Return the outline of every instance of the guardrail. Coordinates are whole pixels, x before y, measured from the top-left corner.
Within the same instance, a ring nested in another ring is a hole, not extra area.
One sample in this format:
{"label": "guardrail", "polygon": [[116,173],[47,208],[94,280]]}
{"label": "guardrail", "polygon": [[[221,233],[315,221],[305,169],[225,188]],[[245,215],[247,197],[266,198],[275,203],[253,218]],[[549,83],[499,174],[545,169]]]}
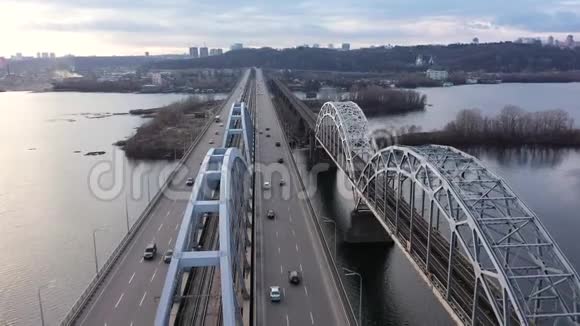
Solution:
{"label": "guardrail", "polygon": [[[97,290],[111,270],[114,265],[134,237],[138,232],[140,228],[159,199],[170,184],[177,173],[182,168],[194,149],[199,143],[209,128],[214,122],[211,115],[202,132],[198,134],[187,150],[167,178],[161,187],[140,215],[138,219],[134,222],[129,231],[124,237],[83,292],[76,301],[61,322],[61,326],[68,326],[73,324]],[[244,79],[244,75],[229,94],[222,107],[228,103],[237,89]]]}
{"label": "guardrail", "polygon": [[[328,242],[320,224],[319,218],[311,204],[310,200],[307,195],[305,200],[307,208],[310,212],[311,217],[313,218],[316,230],[321,240],[322,246],[326,257],[330,262],[333,279],[339,288],[339,294],[343,303],[343,307],[348,306],[348,311],[345,312],[349,319],[349,324],[354,325],[363,326],[358,324],[358,321],[355,317],[354,310],[347,295],[346,288],[342,280],[341,274],[338,269],[338,265],[335,260],[331,250],[328,246]],[[290,163],[297,172],[299,181],[299,190],[306,194],[308,194],[293,155],[290,152]],[[289,145],[285,132],[282,132],[283,137],[288,147]],[[276,117],[280,120],[279,112],[274,104]]]}

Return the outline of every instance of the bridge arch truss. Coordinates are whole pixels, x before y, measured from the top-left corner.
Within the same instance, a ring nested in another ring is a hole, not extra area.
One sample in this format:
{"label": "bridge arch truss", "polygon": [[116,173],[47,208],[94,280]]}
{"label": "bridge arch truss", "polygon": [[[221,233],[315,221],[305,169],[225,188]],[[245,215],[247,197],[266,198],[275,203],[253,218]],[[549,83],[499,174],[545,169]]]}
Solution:
{"label": "bridge arch truss", "polygon": [[348,102],[328,102],[323,105],[318,116],[315,129],[315,137],[338,162],[351,178],[356,179],[364,165],[373,153],[368,136],[368,125],[366,117],[361,109],[356,103],[350,101]]}
{"label": "bridge arch truss", "polygon": [[472,324],[535,325],[552,324],[558,319],[580,320],[580,283],[578,275],[535,214],[524,204],[503,179],[488,170],[475,158],[451,147],[431,145],[416,147],[392,146],[378,152],[371,158],[361,174],[356,186],[362,199],[415,261],[439,291],[440,298],[446,301],[464,322]]}

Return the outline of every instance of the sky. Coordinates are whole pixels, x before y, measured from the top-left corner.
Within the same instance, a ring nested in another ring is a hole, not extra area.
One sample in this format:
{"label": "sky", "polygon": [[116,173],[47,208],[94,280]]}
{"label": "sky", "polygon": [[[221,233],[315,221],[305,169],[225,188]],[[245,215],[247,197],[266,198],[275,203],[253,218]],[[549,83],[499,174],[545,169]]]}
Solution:
{"label": "sky", "polygon": [[278,48],[317,43],[323,46],[348,42],[354,48],[388,44],[399,45],[465,43],[477,37],[483,42],[507,41],[522,37],[537,37],[546,38],[551,35],[563,40],[567,34],[575,34],[580,40],[580,0],[366,0],[350,1],[340,0],[290,1],[268,0],[17,0],[0,0],[0,56],[8,57],[18,52],[32,56],[39,52],[54,52],[59,56],[68,54],[81,55],[139,55],[147,51],[152,54],[173,53],[185,53],[188,46],[202,46],[226,48],[238,42],[250,47],[268,46]]}

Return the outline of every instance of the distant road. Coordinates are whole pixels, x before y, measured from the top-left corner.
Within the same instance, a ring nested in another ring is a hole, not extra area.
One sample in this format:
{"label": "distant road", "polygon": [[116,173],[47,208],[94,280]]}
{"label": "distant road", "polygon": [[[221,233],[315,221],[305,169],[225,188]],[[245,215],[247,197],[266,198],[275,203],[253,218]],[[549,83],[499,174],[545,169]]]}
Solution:
{"label": "distant road", "polygon": [[[329,263],[324,254],[320,240],[316,232],[313,219],[304,200],[298,198],[298,188],[299,177],[296,170],[288,163],[292,155],[283,138],[283,131],[277,117],[261,71],[257,70],[256,105],[256,162],[266,165],[277,164],[278,158],[283,158],[284,164],[290,172],[285,186],[279,186],[281,175],[266,176],[264,180],[260,173],[256,173],[256,211],[255,222],[256,292],[254,301],[257,305],[256,310],[256,325],[296,326],[319,325],[348,325],[347,318],[337,289],[332,278]],[[270,303],[268,291],[271,285],[280,285],[285,292],[281,303]],[[300,271],[303,277],[301,284],[296,286],[289,284],[286,273],[291,270]],[[267,219],[266,214],[269,209],[276,211],[276,218],[272,220]],[[290,192],[290,198],[282,199],[282,187],[287,187]],[[264,190],[262,185],[264,181],[271,181],[272,190]],[[280,141],[281,147],[275,147],[275,141]]]}
{"label": "distant road", "polygon": [[[166,250],[173,247],[182,218],[184,213],[191,188],[185,186],[185,178],[196,176],[203,159],[210,148],[221,146],[224,128],[214,122],[203,136],[178,173],[182,184],[172,185],[159,199],[127,249],[122,255],[88,305],[77,320],[76,325],[92,325],[107,326],[127,325],[142,326],[153,325],[157,306],[157,300],[162,290],[168,265],[163,263],[161,257]],[[221,110],[220,114],[225,119],[231,106],[242,94],[249,74],[247,70],[242,80],[233,91],[233,94]],[[154,261],[144,261],[142,257],[145,246],[152,242],[156,242],[158,247],[158,254]],[[182,194],[177,201],[166,194],[181,190],[188,195]],[[208,144],[211,139],[215,140],[213,144]]]}

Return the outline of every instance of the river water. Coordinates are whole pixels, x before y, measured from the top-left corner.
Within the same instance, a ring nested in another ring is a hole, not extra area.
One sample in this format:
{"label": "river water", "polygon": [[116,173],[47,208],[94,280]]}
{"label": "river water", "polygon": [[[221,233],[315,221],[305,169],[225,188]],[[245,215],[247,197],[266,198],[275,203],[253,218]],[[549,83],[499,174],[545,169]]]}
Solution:
{"label": "river water", "polygon": [[[116,94],[0,92],[0,250],[2,257],[0,268],[0,325],[40,325],[37,291],[39,287],[47,325],[56,325],[96,273],[93,251],[93,230],[100,228],[96,233],[97,255],[99,264],[103,263],[126,232],[126,201],[130,225],[134,222],[165,179],[173,166],[171,162],[128,161],[121,150],[111,144],[130,135],[145,119],[128,115],[109,115],[115,113],[125,113],[132,109],[142,109],[162,106],[184,98],[178,94]],[[102,156],[84,156],[89,151],[106,151]]]}
{"label": "river water", "polygon": [[[303,165],[301,171],[305,175],[312,190],[313,205],[318,214],[332,219],[338,226],[337,246],[338,260],[341,265],[362,274],[363,325],[448,325],[452,321],[398,247],[367,245],[348,245],[342,242],[342,232],[348,228],[350,221],[350,212],[354,207],[351,194],[339,186],[344,177],[340,172],[315,175],[306,172]],[[580,230],[580,150],[524,149],[513,149],[507,150],[467,148],[463,150],[480,159],[484,165],[503,178],[523,200],[539,217],[576,269],[580,271],[580,252],[577,241]],[[414,124],[428,130],[441,128],[455,117],[456,113],[465,108],[480,108],[484,114],[494,115],[506,105],[517,105],[528,111],[535,111],[559,108],[566,110],[575,118],[576,125],[580,127],[580,83],[565,84],[518,84],[482,85],[441,88],[417,89],[425,94],[430,105],[426,111],[393,117],[370,118],[369,123],[370,130]],[[357,277],[350,277],[346,279],[354,311],[358,313],[359,289]],[[334,247],[334,223],[322,223],[330,246]],[[296,151],[295,156],[298,162],[305,162],[305,153]]]}

